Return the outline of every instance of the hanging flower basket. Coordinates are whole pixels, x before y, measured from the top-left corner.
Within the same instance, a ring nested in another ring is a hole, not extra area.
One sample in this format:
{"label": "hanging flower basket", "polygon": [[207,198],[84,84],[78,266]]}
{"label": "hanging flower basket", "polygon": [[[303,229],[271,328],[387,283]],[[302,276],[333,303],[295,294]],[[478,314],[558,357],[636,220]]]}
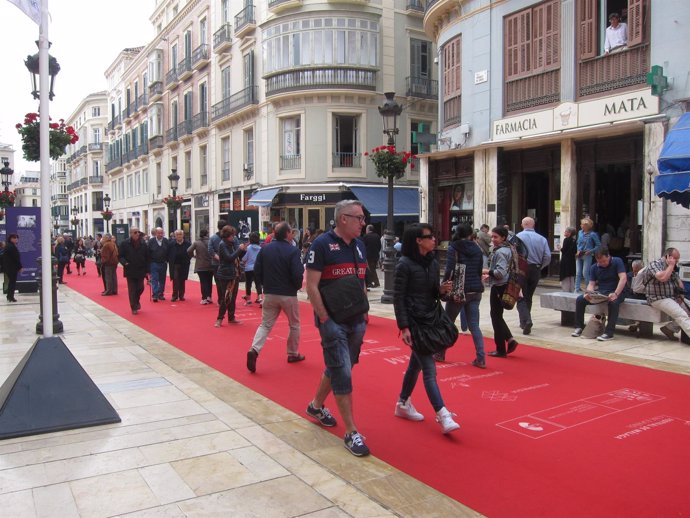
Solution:
{"label": "hanging flower basket", "polygon": [[[370,152],[365,152],[364,155],[371,159],[375,166],[376,172],[379,177],[386,178],[393,177],[397,179],[401,178],[404,174],[408,164],[412,159],[416,158],[411,152],[397,152],[395,146],[381,146],[375,148]],[[414,170],[414,165],[412,162],[409,167]]]}
{"label": "hanging flower basket", "polygon": [[[15,127],[21,136],[22,142],[23,157],[28,161],[36,162],[40,160],[40,122],[38,113],[29,113],[25,116],[24,123],[18,123]],[[66,147],[70,144],[75,144],[79,139],[73,127],[65,124],[64,119],[60,119],[59,123],[50,122],[49,127],[49,152],[51,159],[57,160],[66,153]]]}
{"label": "hanging flower basket", "polygon": [[109,210],[104,210],[106,211],[101,211],[101,213],[103,220],[108,221],[110,221],[111,220],[113,216],[113,212]]}
{"label": "hanging flower basket", "polygon": [[183,201],[183,197],[181,196],[168,196],[163,198],[163,203],[167,205],[169,208],[173,209],[177,209],[181,207]]}
{"label": "hanging flower basket", "polygon": [[0,220],[1,222],[4,218],[5,213],[4,210],[0,209]]}
{"label": "hanging flower basket", "polygon": [[12,191],[8,191],[0,190],[0,207],[9,207],[14,206],[15,201],[16,197],[15,193]]}

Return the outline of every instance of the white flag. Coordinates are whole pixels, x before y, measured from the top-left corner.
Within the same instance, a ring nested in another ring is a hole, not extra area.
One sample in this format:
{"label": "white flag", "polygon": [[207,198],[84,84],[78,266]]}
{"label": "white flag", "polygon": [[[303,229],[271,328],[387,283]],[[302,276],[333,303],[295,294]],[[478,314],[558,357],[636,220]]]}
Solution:
{"label": "white flag", "polygon": [[41,0],[8,0],[15,5],[20,9],[36,23],[40,26],[41,20]]}

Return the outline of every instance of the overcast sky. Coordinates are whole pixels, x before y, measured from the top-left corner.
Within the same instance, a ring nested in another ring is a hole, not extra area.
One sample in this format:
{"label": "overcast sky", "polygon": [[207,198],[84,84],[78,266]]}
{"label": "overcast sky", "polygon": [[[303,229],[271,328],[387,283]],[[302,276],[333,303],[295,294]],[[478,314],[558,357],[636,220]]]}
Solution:
{"label": "overcast sky", "polygon": [[[104,72],[123,48],[145,45],[153,38],[153,30],[149,20],[155,4],[154,0],[49,0],[49,11],[51,15],[48,35],[52,45],[50,52],[59,62],[61,69],[56,78],[54,99],[50,104],[50,115],[53,120],[67,119],[84,97],[91,93],[107,89]],[[24,64],[26,56],[38,52],[35,42],[38,38],[39,26],[8,0],[0,0],[0,50],[0,142],[13,145],[15,152],[15,182],[25,170],[39,170],[39,163],[27,162],[22,159],[21,142],[14,125],[22,121],[27,112],[38,112],[38,101],[32,98],[30,75]]]}

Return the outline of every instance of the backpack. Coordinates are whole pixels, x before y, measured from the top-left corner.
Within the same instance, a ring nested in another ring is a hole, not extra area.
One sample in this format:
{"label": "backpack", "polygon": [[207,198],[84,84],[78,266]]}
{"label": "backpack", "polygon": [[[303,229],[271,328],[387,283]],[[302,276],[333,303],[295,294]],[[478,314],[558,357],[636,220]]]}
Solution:
{"label": "backpack", "polygon": [[636,276],[632,278],[631,284],[631,288],[633,293],[640,294],[646,294],[646,287],[648,280],[646,282],[644,278],[646,275],[648,267],[644,267],[638,272]]}

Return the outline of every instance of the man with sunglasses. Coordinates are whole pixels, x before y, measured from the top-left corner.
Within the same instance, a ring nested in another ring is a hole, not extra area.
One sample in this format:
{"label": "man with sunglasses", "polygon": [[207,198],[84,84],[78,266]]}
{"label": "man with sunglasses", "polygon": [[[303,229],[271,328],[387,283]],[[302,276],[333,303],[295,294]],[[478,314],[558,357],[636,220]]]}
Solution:
{"label": "man with sunglasses", "polygon": [[119,262],[123,265],[124,271],[124,275],[127,280],[129,299],[132,314],[136,315],[141,308],[140,297],[144,290],[144,279],[148,278],[150,261],[149,258],[149,249],[146,243],[142,239],[142,235],[136,227],[130,228],[130,238],[124,241],[120,248]]}
{"label": "man with sunglasses", "polygon": [[366,327],[366,313],[354,316],[348,321],[341,323],[335,322],[324,303],[320,289],[342,277],[356,275],[359,279],[365,297],[367,292],[364,283],[367,266],[365,246],[360,238],[365,219],[362,203],[356,200],[342,200],[336,204],[334,214],[335,228],[322,234],[312,244],[307,255],[307,292],[315,313],[315,321],[321,337],[326,368],[322,375],[314,398],[307,407],[306,413],[316,419],[324,426],[331,427],[336,425],[336,421],[324,404],[329,392],[333,393],[346,430],[344,440],[345,446],[354,456],[364,456],[370,453],[355,425],[352,409],[352,368],[358,361]]}

